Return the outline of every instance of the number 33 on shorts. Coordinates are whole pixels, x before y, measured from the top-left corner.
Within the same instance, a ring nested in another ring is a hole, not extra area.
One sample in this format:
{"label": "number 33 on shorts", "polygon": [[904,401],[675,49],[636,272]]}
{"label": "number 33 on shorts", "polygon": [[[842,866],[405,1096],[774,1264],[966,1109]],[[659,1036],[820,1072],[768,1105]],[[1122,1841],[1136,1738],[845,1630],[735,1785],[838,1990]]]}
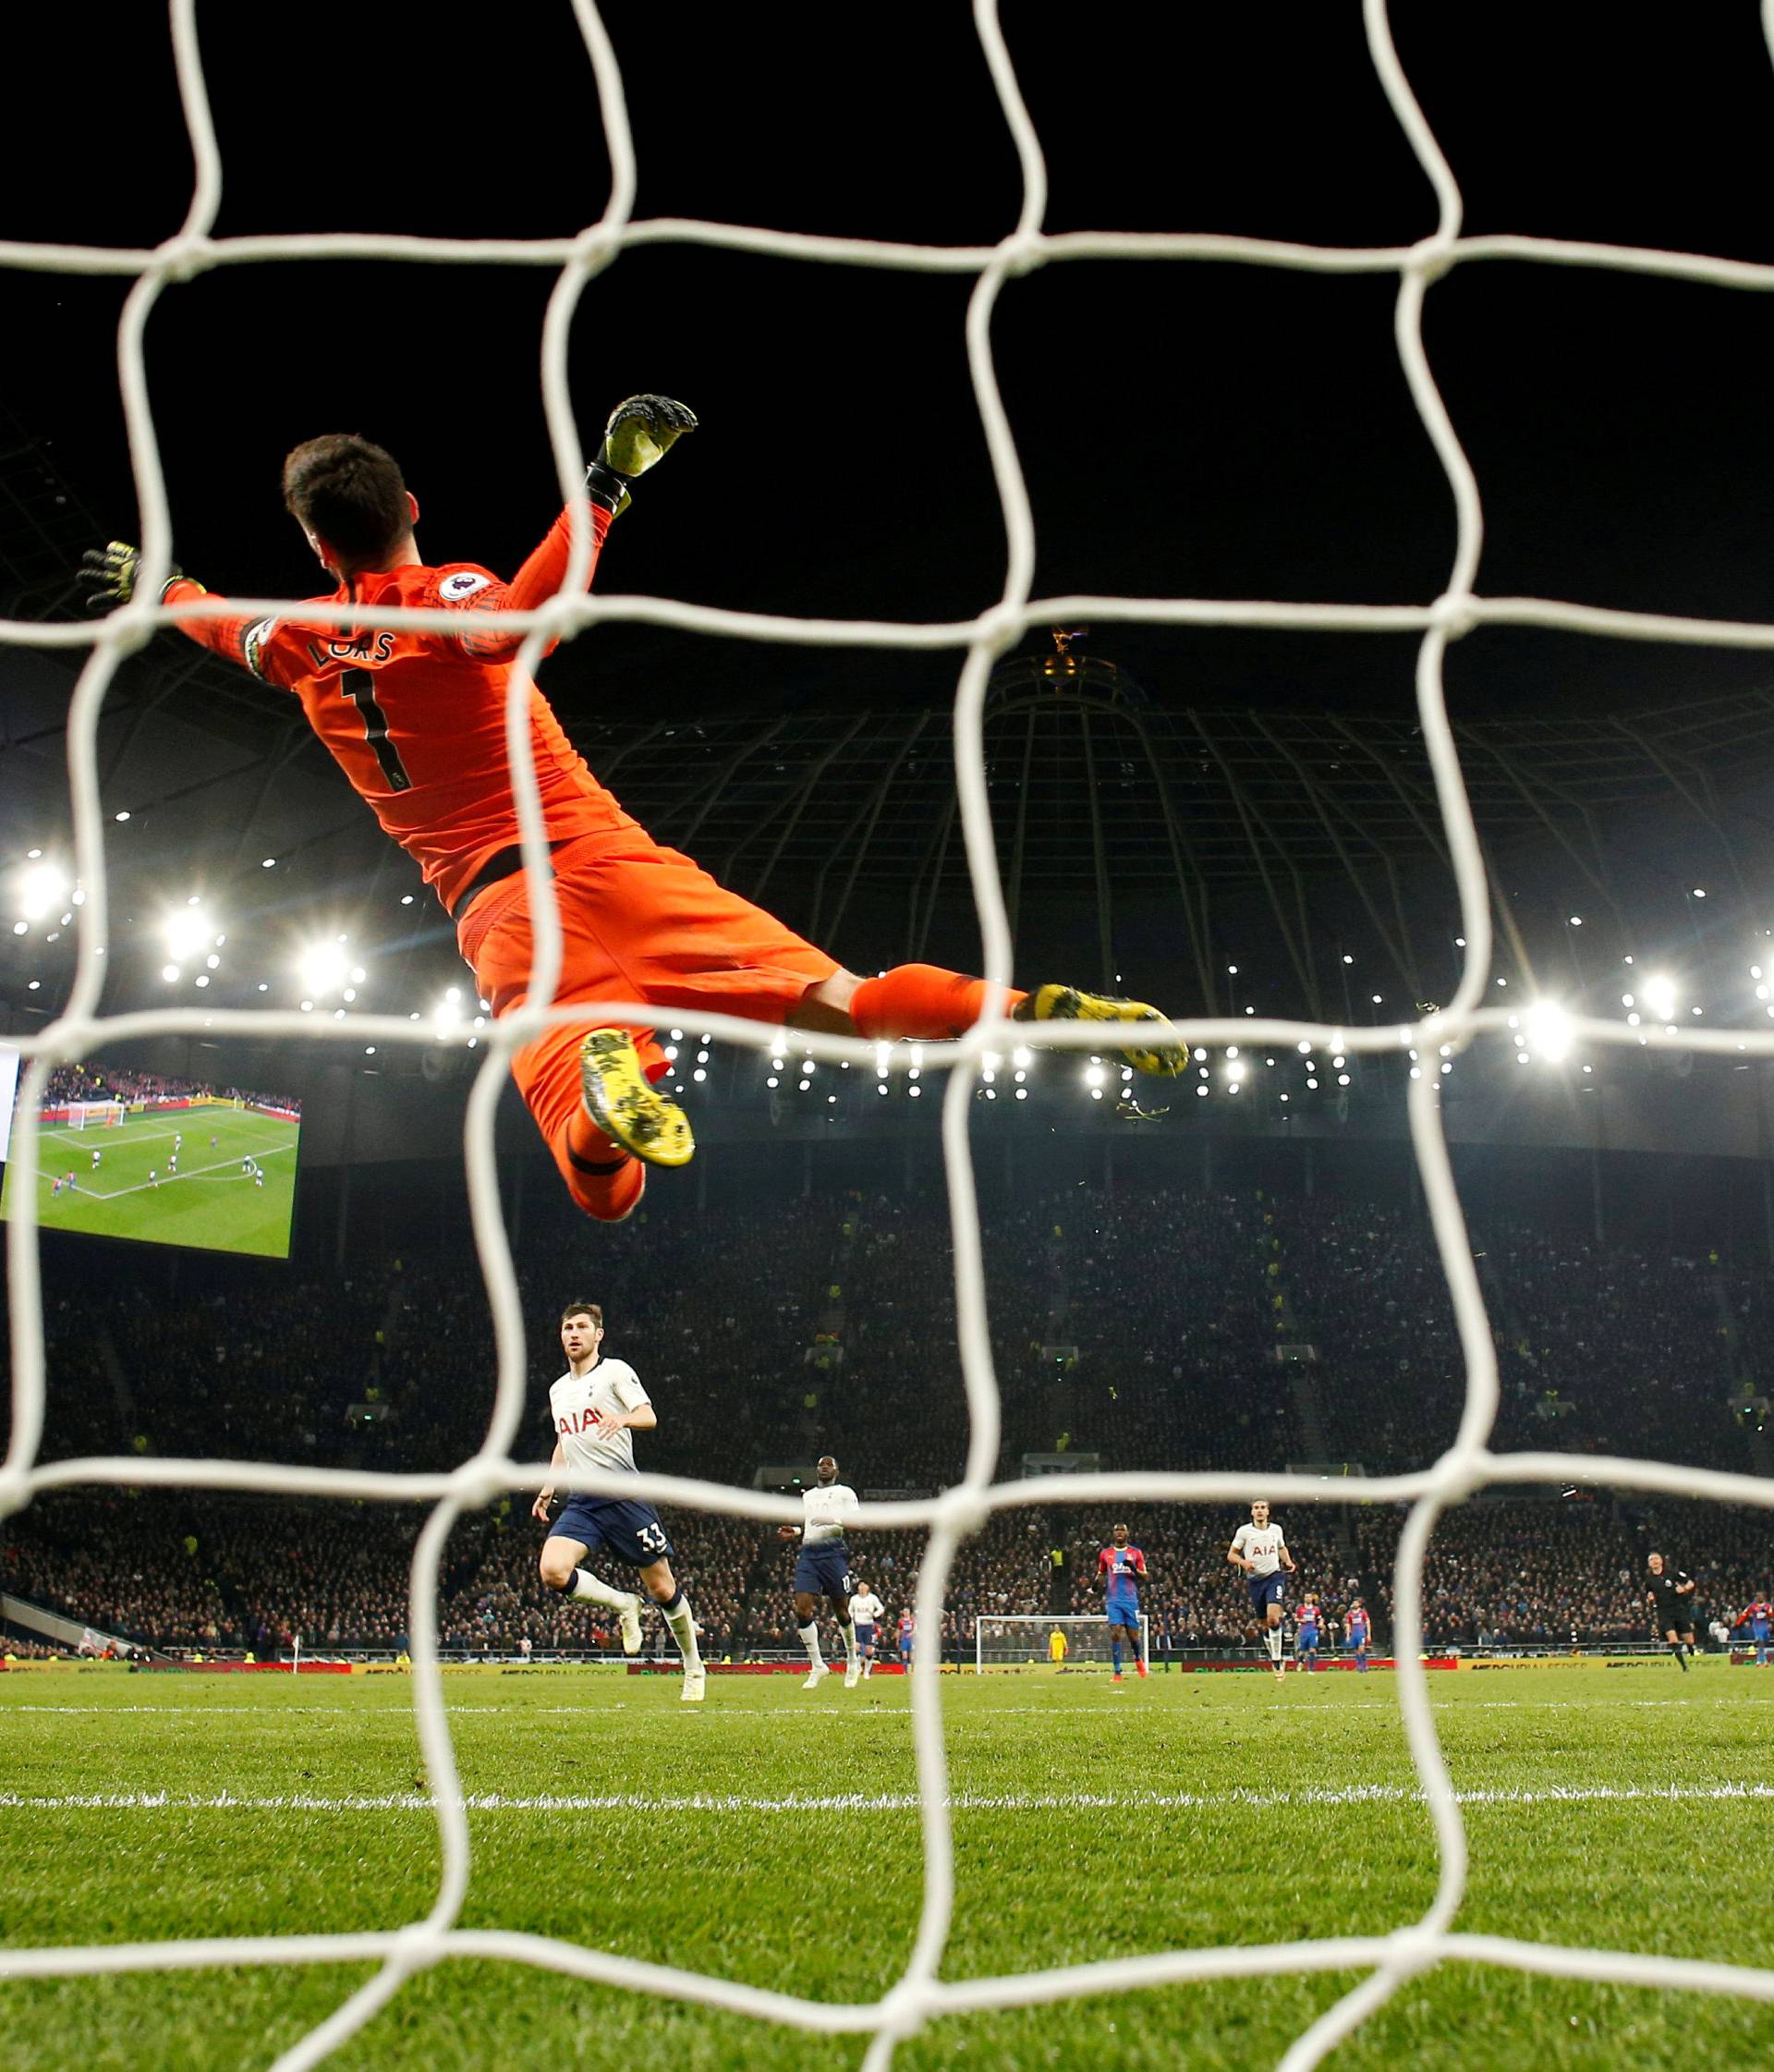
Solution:
{"label": "number 33 on shorts", "polygon": [[842,1592],[846,1598],[856,1593],[854,1578],[851,1573],[846,1568],[842,1577]]}
{"label": "number 33 on shorts", "polygon": [[657,1556],[664,1554],[668,1549],[668,1542],[662,1525],[656,1522],[638,1528],[636,1535],[638,1543],[643,1553]]}

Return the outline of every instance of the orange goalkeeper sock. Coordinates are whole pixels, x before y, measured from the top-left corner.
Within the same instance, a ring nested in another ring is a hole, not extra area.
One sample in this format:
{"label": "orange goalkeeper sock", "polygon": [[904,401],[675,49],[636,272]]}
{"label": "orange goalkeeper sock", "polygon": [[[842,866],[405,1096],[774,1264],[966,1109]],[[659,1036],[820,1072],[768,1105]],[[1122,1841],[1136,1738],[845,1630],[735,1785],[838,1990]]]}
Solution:
{"label": "orange goalkeeper sock", "polygon": [[624,1220],[638,1203],[645,1188],[645,1169],[641,1162],[612,1143],[581,1110],[574,1115],[567,1125],[562,1168],[575,1204],[595,1220],[612,1222]]}
{"label": "orange goalkeeper sock", "polygon": [[[860,1035],[876,1040],[905,1038],[935,1041],[958,1038],[984,1014],[989,988],[985,981],[927,965],[907,964],[859,983],[850,1004],[850,1017]],[[1006,1013],[1027,996],[1012,989],[1005,1003]]]}

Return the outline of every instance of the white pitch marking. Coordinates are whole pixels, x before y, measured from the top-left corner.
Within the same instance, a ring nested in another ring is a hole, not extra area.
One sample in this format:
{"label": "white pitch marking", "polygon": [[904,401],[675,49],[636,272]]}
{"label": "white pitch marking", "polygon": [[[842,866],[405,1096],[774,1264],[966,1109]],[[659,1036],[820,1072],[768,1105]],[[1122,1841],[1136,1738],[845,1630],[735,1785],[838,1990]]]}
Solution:
{"label": "white pitch marking", "polygon": [[[1426,1804],[1426,1796],[1417,1786],[1370,1785],[1269,1792],[1237,1791],[1218,1794],[1084,1792],[1038,1793],[958,1792],[943,1801],[954,1811],[1055,1812],[1096,1810],[1245,1810],[1379,1804]],[[471,1811],[570,1812],[596,1811],[775,1813],[917,1811],[920,1795],[907,1792],[753,1796],[739,1794],[465,1794],[464,1804]],[[254,1795],[225,1792],[207,1796],[124,1791],[63,1795],[0,1794],[0,1810],[328,1812],[434,1811],[438,1803],[429,1793]],[[1774,1784],[1751,1783],[1705,1786],[1555,1786],[1540,1789],[1485,1787],[1455,1792],[1457,1802],[1470,1807],[1523,1807],[1594,1802],[1746,1802],[1774,1799]]]}
{"label": "white pitch marking", "polygon": [[[271,1721],[286,1714],[324,1714],[369,1718],[360,1705],[174,1704],[62,1705],[22,1702],[9,1705],[0,1699],[0,1712],[91,1716],[167,1716],[253,1715]],[[1449,1715],[1483,1710],[1613,1711],[1628,1708],[1732,1707],[1774,1704],[1774,1696],[1744,1695],[1601,1700],[1440,1700],[1435,1709]],[[448,1702],[451,1717],[489,1717],[510,1723],[526,1718],[570,1717],[626,1712],[646,1702],[638,1697],[631,1700],[580,1705],[512,1706]],[[822,1709],[722,1703],[718,1715],[772,1716],[788,1723],[852,1724],[892,1717],[905,1706],[881,1711],[879,1700],[869,1712],[846,1705]],[[1014,1714],[1056,1717],[1051,1705],[994,1705],[987,1718],[992,1722]],[[1397,1706],[1384,1701],[1361,1700],[1338,1704],[1337,1713],[1374,1711],[1396,1713]],[[964,1733],[985,1725],[986,1720],[950,1718],[948,1731]],[[391,1719],[406,1718],[405,1707],[382,1714]],[[906,1694],[891,1690],[881,1695],[901,1698]],[[674,1670],[657,1679],[665,1684]]]}
{"label": "white pitch marking", "polygon": [[[196,1180],[236,1165],[239,1163],[238,1157],[228,1157],[204,1166],[194,1168],[188,1173],[171,1174],[160,1181],[149,1180],[103,1193],[77,1184],[76,1190],[102,1202],[121,1198],[159,1186],[172,1186],[189,1180]],[[258,1160],[294,1152],[298,1146],[293,1142],[241,1153]]]}

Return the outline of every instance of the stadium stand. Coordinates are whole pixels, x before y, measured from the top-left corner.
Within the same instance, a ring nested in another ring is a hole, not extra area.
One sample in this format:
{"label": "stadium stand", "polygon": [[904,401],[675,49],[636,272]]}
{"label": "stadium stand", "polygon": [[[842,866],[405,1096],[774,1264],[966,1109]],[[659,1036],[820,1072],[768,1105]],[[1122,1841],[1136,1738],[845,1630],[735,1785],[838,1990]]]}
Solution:
{"label": "stadium stand", "polygon": [[[1452,1437],[1462,1382],[1443,1281],[1425,1226],[1406,1210],[1351,1197],[1267,1189],[1122,1192],[1075,1186],[995,1209],[988,1220],[988,1294],[1006,1420],[1000,1475],[1018,1473],[1024,1453],[1097,1455],[1107,1467],[1239,1468],[1259,1480],[1322,1448],[1369,1471],[1421,1465]],[[593,1276],[577,1230],[545,1225],[520,1248],[518,1270],[533,1340],[526,1431],[543,1458],[553,1319],[568,1295],[603,1302],[613,1351],[634,1359],[657,1401],[661,1423],[638,1449],[648,1468],[728,1480],[831,1450],[864,1492],[938,1488],[958,1474],[966,1443],[946,1221],[935,1199],[856,1190],[792,1200],[723,1225],[718,1248],[693,1216],[655,1214],[601,1234]],[[444,1468],[478,1444],[490,1405],[491,1325],[463,1245],[448,1241],[328,1279],[229,1281],[227,1268],[188,1266],[174,1295],[140,1277],[52,1287],[47,1307],[51,1386],[44,1457],[123,1450],[401,1469]],[[5,1525],[0,1588],[130,1639],[176,1650],[400,1649],[417,1508],[103,1490],[43,1499]],[[1504,1386],[1499,1446],[1647,1452],[1726,1469],[1748,1465],[1742,1396],[1766,1383],[1774,1274],[1746,1261],[1671,1256],[1497,1221],[1474,1236],[1488,1279]],[[1700,1604],[1727,1620],[1768,1583],[1754,1523],[1708,1507],[1484,1499],[1442,1519],[1428,1560],[1428,1635],[1434,1644],[1546,1646],[1644,1639],[1643,1553],[1660,1535],[1701,1581]],[[520,1495],[458,1522],[443,1566],[444,1645],[466,1654],[608,1647],[611,1634],[536,1580],[537,1530]],[[968,1653],[978,1615],[1093,1609],[1096,1552],[1114,1520],[1055,1505],[998,1516],[956,1564],[944,1644]],[[772,1528],[677,1512],[667,1521],[716,1658],[794,1645],[788,1557]],[[1237,1514],[1143,1507],[1128,1519],[1148,1557],[1154,1653],[1244,1642],[1248,1612],[1223,1553]],[[1336,1639],[1352,1593],[1365,1591],[1385,1631],[1397,1521],[1390,1512],[1295,1510],[1283,1523]],[[875,1534],[852,1550],[893,1617],[916,1587],[919,1536]],[[1304,1367],[1277,1362],[1280,1343],[1308,1350]]]}

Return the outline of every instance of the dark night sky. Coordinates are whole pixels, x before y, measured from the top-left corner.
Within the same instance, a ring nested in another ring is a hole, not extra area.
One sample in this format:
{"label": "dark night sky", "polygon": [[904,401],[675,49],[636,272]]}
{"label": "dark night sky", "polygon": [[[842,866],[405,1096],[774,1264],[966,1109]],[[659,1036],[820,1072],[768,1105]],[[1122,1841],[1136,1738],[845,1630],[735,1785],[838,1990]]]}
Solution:
{"label": "dark night sky", "polygon": [[[1233,266],[1096,264],[1052,268],[1007,288],[994,341],[1040,534],[1037,590],[1404,601],[1435,595],[1452,555],[1452,504],[1393,355],[1391,276],[1339,280]],[[629,253],[588,290],[574,330],[573,380],[584,435],[630,390],[662,388],[693,403],[705,428],[643,492],[607,555],[601,584],[754,609],[916,619],[967,616],[998,594],[1004,546],[962,351],[967,280],[833,269],[678,248]],[[1610,274],[1489,264],[1461,269],[1429,293],[1428,350],[1487,498],[1482,588],[1703,615],[1771,618],[1774,300]],[[168,291],[150,327],[150,368],[183,564],[217,590],[300,595],[311,576],[274,491],[282,451],[319,429],[362,429],[398,453],[425,507],[425,553],[515,567],[555,507],[536,373],[545,270],[288,265],[230,269]],[[226,174],[220,233],[378,227],[444,235],[570,233],[601,212],[609,181],[590,74],[565,3],[486,14],[371,5],[286,14],[204,5],[199,18]],[[1355,5],[1008,9],[1009,42],[1051,165],[1050,228],[1216,229],[1334,243],[1405,242],[1433,227],[1433,202],[1370,70]],[[936,242],[990,241],[1012,226],[1020,198],[1015,160],[965,8],[916,8],[844,29],[830,7],[685,12],[618,4],[607,17],[626,79],[641,173],[637,211]],[[1752,0],[1684,10],[1410,2],[1395,12],[1400,55],[1464,189],[1467,227],[1652,244],[1774,261],[1774,82]],[[190,177],[163,17],[148,6],[91,16],[33,9],[8,27],[17,80],[38,79],[55,134],[0,133],[9,235],[129,244],[168,235],[186,209]],[[833,701],[942,703],[955,660],[758,649],[617,627],[552,664],[550,686],[570,719],[635,697],[687,710]],[[108,530],[135,529],[111,345],[122,284],[6,274],[11,402]],[[1410,641],[1101,628],[1091,640],[1163,700],[1392,710],[1410,695]],[[1489,631],[1456,651],[1449,680],[1465,713],[1655,703],[1774,677],[1764,659]]]}

